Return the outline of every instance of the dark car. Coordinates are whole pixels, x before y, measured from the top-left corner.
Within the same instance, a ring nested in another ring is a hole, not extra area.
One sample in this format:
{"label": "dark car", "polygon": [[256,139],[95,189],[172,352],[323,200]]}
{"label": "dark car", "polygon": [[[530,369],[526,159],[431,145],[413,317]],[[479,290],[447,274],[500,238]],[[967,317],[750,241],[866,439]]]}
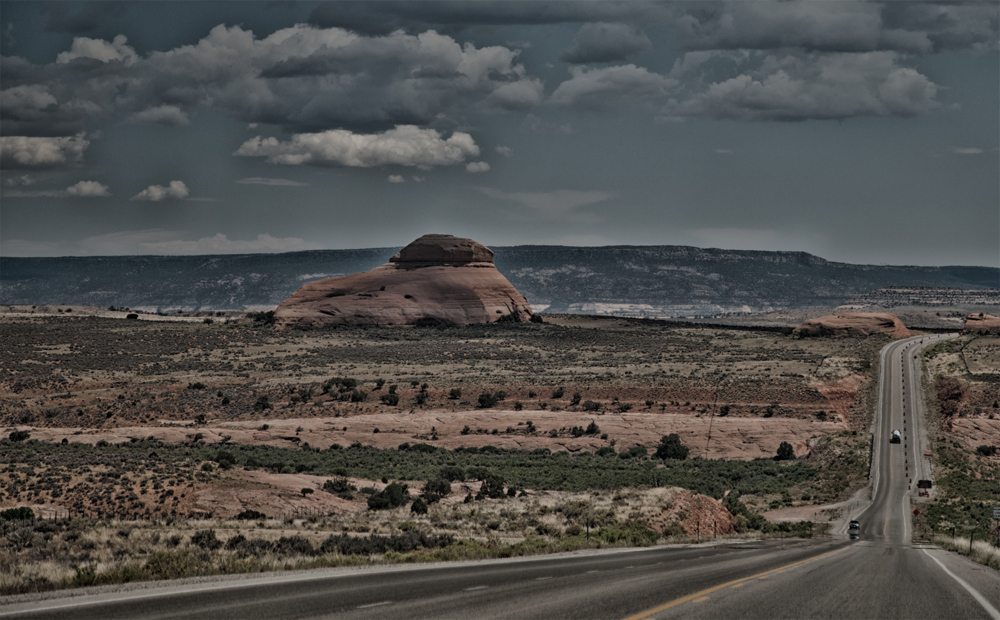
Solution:
{"label": "dark car", "polygon": [[860,525],[859,521],[855,520],[851,520],[849,524],[849,529],[852,530],[858,530],[860,529]]}

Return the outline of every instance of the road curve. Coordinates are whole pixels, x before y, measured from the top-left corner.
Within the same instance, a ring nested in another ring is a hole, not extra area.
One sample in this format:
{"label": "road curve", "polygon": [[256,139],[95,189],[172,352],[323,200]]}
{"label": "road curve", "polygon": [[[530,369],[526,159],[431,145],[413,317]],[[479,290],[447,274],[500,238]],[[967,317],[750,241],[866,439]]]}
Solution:
{"label": "road curve", "polygon": [[[851,543],[843,531],[833,539],[802,541],[769,541],[747,544],[606,551],[496,561],[313,571],[139,585],[128,591],[76,591],[54,599],[0,606],[0,618],[204,618],[209,620],[272,618],[718,618],[1000,618],[1000,575],[956,555],[911,541],[910,510],[914,481],[930,474],[922,455],[924,448],[919,391],[911,389],[919,375],[919,350],[943,338],[937,336],[900,340],[887,345],[881,352],[879,407],[874,426],[871,502],[858,508],[853,516],[862,522],[862,540]],[[899,429],[905,438],[898,446],[887,443],[892,429]]]}

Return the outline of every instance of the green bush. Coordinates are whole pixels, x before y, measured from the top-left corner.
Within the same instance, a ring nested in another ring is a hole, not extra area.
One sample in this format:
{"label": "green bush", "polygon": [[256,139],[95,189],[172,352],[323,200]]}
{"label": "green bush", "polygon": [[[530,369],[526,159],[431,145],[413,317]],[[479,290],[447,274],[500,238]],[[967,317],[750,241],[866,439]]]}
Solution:
{"label": "green bush", "polygon": [[791,460],[795,459],[795,455],[794,450],[790,443],[782,441],[779,446],[774,460],[782,461],[780,460]]}
{"label": "green bush", "polygon": [[35,518],[35,513],[31,508],[23,506],[14,508],[7,509],[0,512],[0,519],[11,521],[25,521],[29,520],[33,521]]}
{"label": "green bush", "polygon": [[235,519],[240,520],[262,520],[267,519],[267,516],[263,513],[252,509],[248,509],[236,515]]}
{"label": "green bush", "polygon": [[582,403],[583,409],[588,412],[597,411],[601,406],[596,402],[591,400],[587,400]]}
{"label": "green bush", "polygon": [[452,400],[456,400],[461,398],[462,394],[461,389],[457,388],[452,388],[449,392],[448,398]]}
{"label": "green bush", "polygon": [[11,432],[8,437],[11,442],[22,442],[26,440],[30,437],[30,432],[25,430],[20,430]]}
{"label": "green bush", "polygon": [[380,401],[385,404],[391,406],[397,406],[399,402],[399,397],[397,393],[391,391],[388,393],[380,395]]}
{"label": "green bush", "polygon": [[661,459],[683,460],[687,458],[689,452],[689,448],[683,445],[680,440],[679,435],[675,434],[661,437],[661,442],[656,449],[655,456]]}
{"label": "green bush", "polygon": [[404,505],[409,502],[410,498],[407,485],[398,483],[393,483],[388,485],[385,489],[374,494],[368,499],[368,506],[370,510],[380,510],[396,508]]}

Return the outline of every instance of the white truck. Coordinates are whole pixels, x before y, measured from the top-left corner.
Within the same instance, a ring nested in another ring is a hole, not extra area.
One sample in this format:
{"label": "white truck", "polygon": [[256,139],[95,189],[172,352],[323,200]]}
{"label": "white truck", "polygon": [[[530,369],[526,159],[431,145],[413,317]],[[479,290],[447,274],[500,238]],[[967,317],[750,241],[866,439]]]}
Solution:
{"label": "white truck", "polygon": [[892,433],[890,440],[890,443],[897,443],[895,444],[901,443],[901,435],[899,430],[893,430]]}

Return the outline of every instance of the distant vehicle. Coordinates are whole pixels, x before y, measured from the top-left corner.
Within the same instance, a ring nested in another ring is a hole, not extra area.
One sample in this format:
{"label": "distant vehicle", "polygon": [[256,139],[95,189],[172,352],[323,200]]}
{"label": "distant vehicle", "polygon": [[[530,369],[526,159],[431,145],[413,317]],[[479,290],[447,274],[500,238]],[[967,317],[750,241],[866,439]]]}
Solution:
{"label": "distant vehicle", "polygon": [[859,540],[861,535],[857,532],[851,532],[850,535],[850,540]]}
{"label": "distant vehicle", "polygon": [[890,439],[890,443],[897,443],[895,444],[901,443],[901,438],[900,431],[898,430],[893,430],[892,435]]}
{"label": "distant vehicle", "polygon": [[855,520],[851,520],[849,524],[849,529],[852,530],[858,530],[860,529],[860,525],[859,521]]}

